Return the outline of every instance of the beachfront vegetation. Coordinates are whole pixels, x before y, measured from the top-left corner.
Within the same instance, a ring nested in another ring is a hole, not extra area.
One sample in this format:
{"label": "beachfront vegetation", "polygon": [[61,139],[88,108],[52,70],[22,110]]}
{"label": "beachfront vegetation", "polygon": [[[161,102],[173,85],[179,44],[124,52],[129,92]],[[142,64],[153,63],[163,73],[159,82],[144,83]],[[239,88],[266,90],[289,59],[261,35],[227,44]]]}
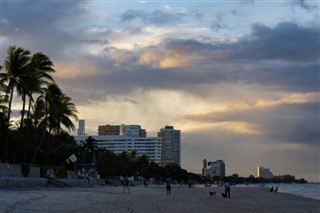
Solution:
{"label": "beachfront vegetation", "polygon": [[[12,46],[7,49],[7,54],[0,71],[0,160],[5,162],[18,163],[25,163],[43,165],[61,163],[59,157],[63,158],[75,147],[70,147],[69,150],[61,148],[71,146],[68,143],[72,139],[65,130],[75,130],[72,119],[77,120],[77,112],[75,104],[72,103],[71,98],[64,94],[54,80],[51,74],[55,72],[53,68],[53,63],[48,56],[40,52],[32,54],[27,50],[20,47]],[[17,106],[21,105],[21,110],[12,109],[13,103]]]}

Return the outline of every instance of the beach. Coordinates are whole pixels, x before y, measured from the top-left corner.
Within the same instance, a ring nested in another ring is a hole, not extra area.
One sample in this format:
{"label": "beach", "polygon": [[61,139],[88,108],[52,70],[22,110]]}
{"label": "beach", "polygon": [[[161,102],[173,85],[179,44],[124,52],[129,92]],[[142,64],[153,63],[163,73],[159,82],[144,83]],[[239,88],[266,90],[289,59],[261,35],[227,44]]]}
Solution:
{"label": "beach", "polygon": [[[21,189],[0,189],[0,213],[15,212],[93,212],[109,212],[113,213],[138,212],[179,212],[183,213],[194,212],[257,212],[261,213],[266,212],[301,212],[315,213],[320,211],[320,201],[295,195],[282,193],[270,193],[268,188],[258,187],[231,187],[231,199],[224,198],[220,195],[223,190],[221,187],[195,187],[190,189],[186,186],[172,186],[172,196],[167,196],[164,187],[150,185],[147,189],[142,186],[131,187],[131,193],[124,193],[122,187],[101,186],[57,188],[58,187],[36,187]],[[215,191],[217,195],[210,197],[209,191]]]}

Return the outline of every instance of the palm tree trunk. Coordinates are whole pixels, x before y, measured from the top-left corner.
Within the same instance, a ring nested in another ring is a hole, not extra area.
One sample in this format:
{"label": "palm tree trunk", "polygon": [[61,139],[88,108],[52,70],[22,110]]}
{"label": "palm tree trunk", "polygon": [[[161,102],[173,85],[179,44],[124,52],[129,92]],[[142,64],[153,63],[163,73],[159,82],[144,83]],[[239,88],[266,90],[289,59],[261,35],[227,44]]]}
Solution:
{"label": "palm tree trunk", "polygon": [[47,120],[48,114],[48,101],[46,101],[45,112],[46,110],[45,116],[45,120],[44,124],[45,123],[43,131],[40,142],[36,148],[33,155],[31,162],[32,165],[35,161],[36,159],[36,156],[41,147],[44,140],[44,138],[46,131]]}
{"label": "palm tree trunk", "polygon": [[20,128],[20,132],[23,127],[23,125],[25,110],[25,104],[26,100],[25,102],[26,98],[26,96],[24,93],[22,96],[23,106],[21,114]]}
{"label": "palm tree trunk", "polygon": [[9,131],[10,121],[11,107],[13,96],[13,83],[10,82],[9,85],[11,86],[9,87],[11,91],[10,92],[10,96],[8,109],[7,122],[6,137],[5,154],[5,160],[7,163],[8,159],[8,151],[9,135]]}
{"label": "palm tree trunk", "polygon": [[27,115],[27,121],[26,125],[25,138],[25,143],[24,158],[24,163],[27,163],[27,159],[28,145],[29,144],[28,141],[29,126],[30,124],[29,120],[30,118],[30,112],[32,99],[30,95],[29,100]]}
{"label": "palm tree trunk", "polygon": [[23,93],[22,98],[23,103],[22,105],[21,118],[19,131],[20,133],[20,137],[19,135],[20,140],[17,141],[15,152],[13,163],[16,163],[17,156],[21,141],[23,141],[23,134],[24,136],[23,131],[24,133],[23,128],[23,123],[25,111],[25,103],[26,95],[24,94]]}

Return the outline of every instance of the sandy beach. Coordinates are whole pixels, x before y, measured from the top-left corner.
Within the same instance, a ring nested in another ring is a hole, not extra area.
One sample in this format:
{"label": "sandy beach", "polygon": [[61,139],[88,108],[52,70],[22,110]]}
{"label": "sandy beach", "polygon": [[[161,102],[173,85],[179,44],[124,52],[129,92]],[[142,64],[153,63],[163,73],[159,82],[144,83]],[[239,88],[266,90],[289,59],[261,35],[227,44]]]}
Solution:
{"label": "sandy beach", "polygon": [[[241,187],[233,187],[231,190],[231,199],[222,198],[220,195],[223,189],[214,187],[207,188],[203,187],[195,187],[190,189],[186,186],[173,186],[171,196],[167,196],[164,187],[154,186],[149,186],[147,189],[142,186],[131,187],[131,194],[123,193],[123,187],[97,186],[91,187],[73,187],[67,188],[45,187],[36,187],[25,189],[0,189],[0,213],[15,212],[93,212],[109,212],[113,213],[138,212],[171,212],[175,213],[202,212],[257,212],[261,213],[266,212],[301,212],[316,213],[320,212],[320,201],[290,194],[280,193],[270,193],[267,188]],[[210,197],[209,191],[216,191],[216,196]]]}

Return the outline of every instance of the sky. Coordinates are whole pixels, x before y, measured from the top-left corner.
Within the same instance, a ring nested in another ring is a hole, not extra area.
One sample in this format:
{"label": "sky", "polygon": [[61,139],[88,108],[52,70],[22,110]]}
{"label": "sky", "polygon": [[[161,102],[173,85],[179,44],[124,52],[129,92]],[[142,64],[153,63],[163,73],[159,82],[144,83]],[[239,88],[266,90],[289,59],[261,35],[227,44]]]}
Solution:
{"label": "sky", "polygon": [[[320,181],[320,126],[319,122],[320,102],[320,40],[319,21],[320,2],[310,0],[263,1],[255,0],[168,1],[130,0],[124,1],[46,0],[0,0],[0,65],[4,61],[8,47],[14,45],[22,47],[33,52],[42,52],[49,56],[55,65],[54,79],[76,105],[79,112],[78,117],[86,121],[86,134],[96,135],[99,125],[114,124],[137,124],[147,130],[148,136],[156,136],[160,128],[170,124],[181,131],[181,167],[191,172],[201,173],[202,160],[214,161],[221,159],[226,162],[226,175],[238,174],[245,177],[256,174],[256,166],[268,167],[276,175],[289,174],[312,181]],[[20,100],[16,99],[13,106],[17,110],[21,109]]]}

